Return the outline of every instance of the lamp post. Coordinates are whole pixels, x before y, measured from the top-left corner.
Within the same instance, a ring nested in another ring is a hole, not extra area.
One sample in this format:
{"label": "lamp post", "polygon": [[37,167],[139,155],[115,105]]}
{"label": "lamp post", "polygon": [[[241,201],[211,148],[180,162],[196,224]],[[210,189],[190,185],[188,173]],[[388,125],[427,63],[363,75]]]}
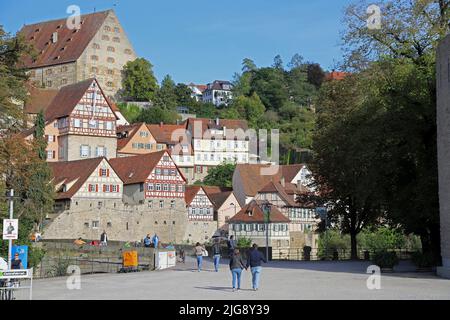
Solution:
{"label": "lamp post", "polygon": [[262,206],[262,207],[264,214],[265,225],[266,233],[266,259],[269,260],[269,229],[270,219],[271,203],[267,202],[265,202]]}

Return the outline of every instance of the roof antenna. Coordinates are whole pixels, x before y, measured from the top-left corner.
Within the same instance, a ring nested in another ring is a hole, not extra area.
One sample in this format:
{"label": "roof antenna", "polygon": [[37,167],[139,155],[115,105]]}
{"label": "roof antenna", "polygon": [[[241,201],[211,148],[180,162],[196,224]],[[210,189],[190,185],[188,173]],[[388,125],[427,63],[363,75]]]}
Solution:
{"label": "roof antenna", "polygon": [[94,7],[94,13],[96,13],[96,7]]}

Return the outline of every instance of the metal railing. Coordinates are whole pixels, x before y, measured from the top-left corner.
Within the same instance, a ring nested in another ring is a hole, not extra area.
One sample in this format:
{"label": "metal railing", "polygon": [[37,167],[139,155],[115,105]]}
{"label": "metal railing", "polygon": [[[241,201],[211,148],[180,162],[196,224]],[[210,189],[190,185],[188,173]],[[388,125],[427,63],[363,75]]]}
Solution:
{"label": "metal railing", "polygon": [[[337,260],[340,261],[351,260],[351,249],[313,249],[308,253],[302,248],[272,248],[272,260],[305,261]],[[376,250],[358,249],[357,255],[360,260],[370,260],[374,255]],[[398,258],[402,260],[410,259],[413,252],[407,249],[393,249],[388,251],[396,252]]]}

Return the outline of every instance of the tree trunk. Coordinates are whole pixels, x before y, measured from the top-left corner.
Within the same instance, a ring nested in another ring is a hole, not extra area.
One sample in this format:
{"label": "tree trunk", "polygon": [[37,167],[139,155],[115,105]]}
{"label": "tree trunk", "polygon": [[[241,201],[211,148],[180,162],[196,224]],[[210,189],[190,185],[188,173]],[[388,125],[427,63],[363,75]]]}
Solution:
{"label": "tree trunk", "polygon": [[358,260],[357,247],[357,234],[355,231],[351,231],[350,233],[351,245],[351,259],[354,260]]}

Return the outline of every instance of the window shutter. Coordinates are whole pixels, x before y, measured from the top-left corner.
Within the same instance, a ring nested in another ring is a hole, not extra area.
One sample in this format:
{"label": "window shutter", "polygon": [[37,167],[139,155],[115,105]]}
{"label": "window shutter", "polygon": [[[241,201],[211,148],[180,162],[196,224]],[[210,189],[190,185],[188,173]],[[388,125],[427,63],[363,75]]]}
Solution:
{"label": "window shutter", "polygon": [[52,151],[53,159],[57,158],[56,157],[56,152],[54,151]]}
{"label": "window shutter", "polygon": [[98,184],[96,184],[95,187],[95,192],[98,192]]}
{"label": "window shutter", "polygon": [[110,175],[110,171],[111,170],[107,169],[107,177],[111,176]]}
{"label": "window shutter", "polygon": [[119,194],[120,190],[120,185],[117,185],[117,191]]}
{"label": "window shutter", "polygon": [[80,157],[82,157],[82,145],[80,145]]}
{"label": "window shutter", "polygon": [[102,170],[103,169],[99,168],[99,175],[101,178],[102,174]]}
{"label": "window shutter", "polygon": [[103,185],[103,192],[106,192],[106,185]]}

